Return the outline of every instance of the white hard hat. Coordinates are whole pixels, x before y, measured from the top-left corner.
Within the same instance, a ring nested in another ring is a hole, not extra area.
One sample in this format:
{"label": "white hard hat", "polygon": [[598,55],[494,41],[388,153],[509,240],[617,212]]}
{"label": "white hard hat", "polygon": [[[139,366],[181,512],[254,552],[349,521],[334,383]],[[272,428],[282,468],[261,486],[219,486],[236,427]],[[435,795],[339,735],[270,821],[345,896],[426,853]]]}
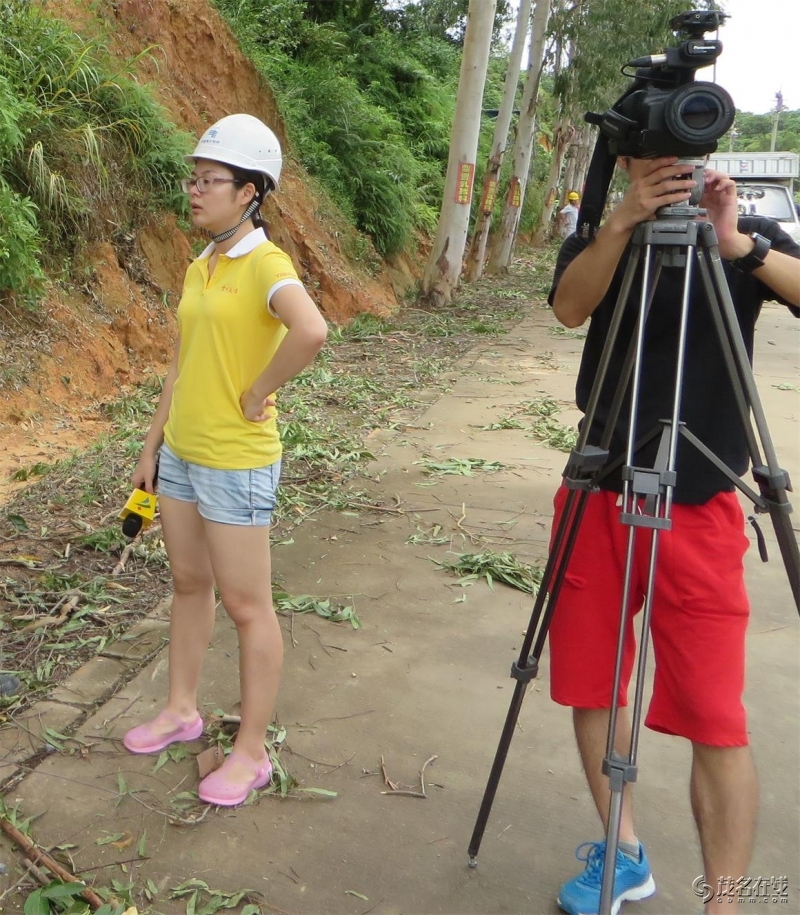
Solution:
{"label": "white hard hat", "polygon": [[280,144],[273,131],[257,118],[248,114],[241,113],[224,117],[206,130],[191,155],[184,157],[188,160],[207,159],[234,167],[263,174],[271,180],[273,185],[277,187],[282,167],[282,154]]}

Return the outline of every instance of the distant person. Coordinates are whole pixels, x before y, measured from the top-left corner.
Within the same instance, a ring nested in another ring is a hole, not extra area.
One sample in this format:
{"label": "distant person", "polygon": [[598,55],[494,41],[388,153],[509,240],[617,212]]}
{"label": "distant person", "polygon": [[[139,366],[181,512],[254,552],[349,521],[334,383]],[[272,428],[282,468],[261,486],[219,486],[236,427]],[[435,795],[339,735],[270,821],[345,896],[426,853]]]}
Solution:
{"label": "distant person", "polygon": [[558,220],[559,235],[563,240],[576,232],[579,209],[577,205],[580,200],[580,196],[577,192],[571,191],[567,197],[567,204],[560,210]]}
{"label": "distant person", "polygon": [[283,659],[282,635],[272,602],[269,533],[281,469],[281,444],[276,423],[276,392],[312,361],[326,339],[327,325],[301,283],[289,257],[269,240],[259,210],[267,194],[277,186],[283,158],[277,137],[264,123],[247,114],[235,114],[218,121],[203,134],[191,156],[192,174],[182,185],[189,196],[193,225],[210,233],[212,242],[188,268],[178,312],[179,337],[155,415],[132,478],[133,485],[153,493],[157,482],[161,519],[174,587],[170,619],[169,688],[165,706],[155,718],[127,732],[123,743],[132,753],[158,753],[174,742],[198,739],[204,727],[196,704],[201,665],[214,628],[216,589],[238,632],[241,722],[232,751],[221,767],[199,782],[198,797],[209,803],[234,807],[271,780],[271,764],[265,749],[266,731],[273,717]]}

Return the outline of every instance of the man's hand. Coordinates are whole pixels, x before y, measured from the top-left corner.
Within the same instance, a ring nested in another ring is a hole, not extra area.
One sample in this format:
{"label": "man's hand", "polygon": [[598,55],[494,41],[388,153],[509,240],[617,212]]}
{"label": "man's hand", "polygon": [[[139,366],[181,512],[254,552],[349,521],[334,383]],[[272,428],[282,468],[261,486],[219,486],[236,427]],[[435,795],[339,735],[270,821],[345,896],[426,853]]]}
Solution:
{"label": "man's hand", "polygon": [[637,159],[629,159],[627,167],[631,183],[621,203],[611,215],[608,222],[613,222],[619,230],[631,232],[639,223],[654,218],[657,209],[663,206],[684,203],[690,199],[692,188],[696,187],[696,182],[686,175],[687,164],[676,165],[678,158],[673,156],[649,160]]}
{"label": "man's hand", "polygon": [[704,192],[699,205],[707,210],[707,218],[714,226],[717,236],[720,256],[724,259],[731,260],[747,255],[753,249],[753,242],[748,236],[739,234],[736,183],[731,177],[710,169],[705,169]]}
{"label": "man's hand", "polygon": [[271,410],[276,404],[275,400],[269,397],[261,397],[250,388],[240,397],[240,403],[244,417],[251,422],[263,422],[271,418],[275,415]]}

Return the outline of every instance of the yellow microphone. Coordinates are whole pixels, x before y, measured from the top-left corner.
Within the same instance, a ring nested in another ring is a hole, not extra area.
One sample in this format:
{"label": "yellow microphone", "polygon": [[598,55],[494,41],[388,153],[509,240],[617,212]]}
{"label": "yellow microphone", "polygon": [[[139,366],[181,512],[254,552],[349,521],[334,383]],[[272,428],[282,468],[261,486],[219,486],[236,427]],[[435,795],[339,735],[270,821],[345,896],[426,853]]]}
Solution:
{"label": "yellow microphone", "polygon": [[125,535],[132,539],[136,537],[142,529],[148,528],[154,519],[157,503],[157,496],[140,489],[134,489],[118,517],[123,521],[122,530]]}

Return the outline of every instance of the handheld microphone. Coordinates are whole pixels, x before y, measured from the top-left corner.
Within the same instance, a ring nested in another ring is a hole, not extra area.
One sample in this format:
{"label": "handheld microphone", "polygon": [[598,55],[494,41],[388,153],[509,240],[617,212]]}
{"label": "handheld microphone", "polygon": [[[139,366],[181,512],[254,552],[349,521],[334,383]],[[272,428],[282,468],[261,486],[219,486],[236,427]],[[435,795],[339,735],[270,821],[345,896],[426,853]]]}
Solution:
{"label": "handheld microphone", "polygon": [[131,539],[135,538],[143,528],[147,528],[152,523],[155,513],[157,501],[157,496],[140,489],[134,489],[118,517],[123,521],[122,528],[123,534]]}
{"label": "handheld microphone", "polygon": [[[157,496],[137,488],[132,492],[120,513],[119,518],[123,521],[122,528],[123,534],[133,540],[142,530],[148,528],[154,519],[157,504]],[[155,487],[158,476],[158,462],[156,466],[153,482]]]}

